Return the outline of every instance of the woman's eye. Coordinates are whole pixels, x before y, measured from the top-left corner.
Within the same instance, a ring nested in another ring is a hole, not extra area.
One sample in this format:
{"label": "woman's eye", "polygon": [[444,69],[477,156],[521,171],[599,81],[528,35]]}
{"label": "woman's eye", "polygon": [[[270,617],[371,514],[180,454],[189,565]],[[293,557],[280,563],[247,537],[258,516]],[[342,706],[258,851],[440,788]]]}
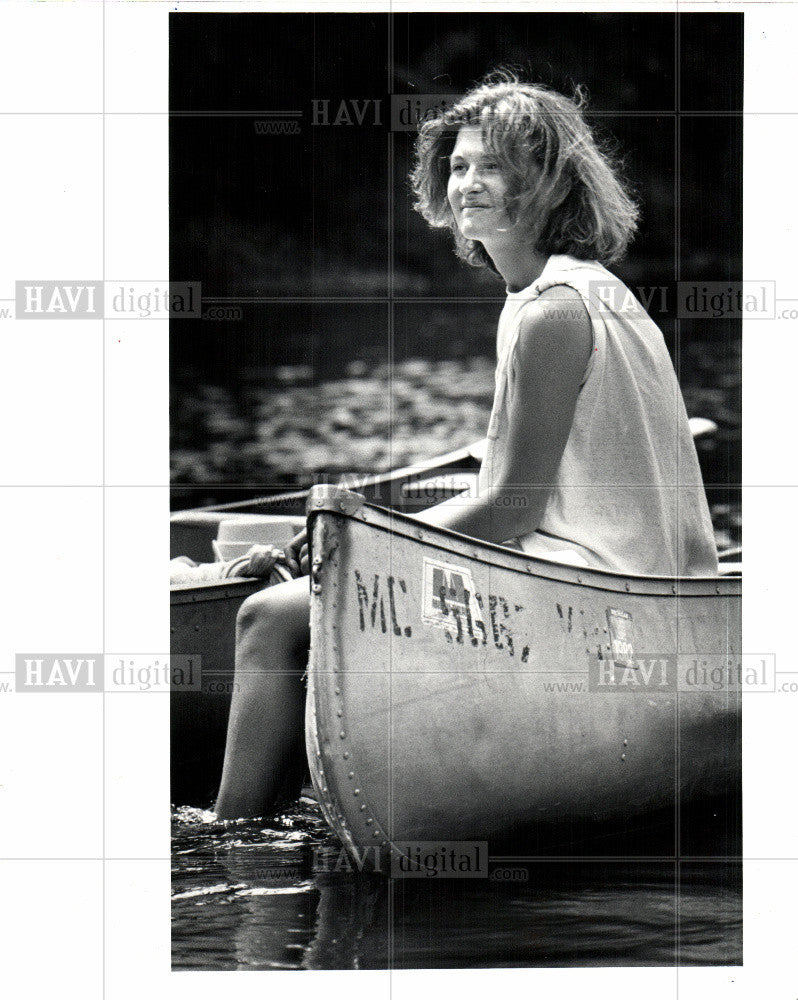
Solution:
{"label": "woman's eye", "polygon": [[464,164],[455,164],[451,166],[451,173],[454,174],[465,171],[465,167]]}
{"label": "woman's eye", "polygon": [[483,163],[482,167],[486,170],[491,170],[491,171],[499,169],[499,163],[495,162],[490,161],[490,162]]}

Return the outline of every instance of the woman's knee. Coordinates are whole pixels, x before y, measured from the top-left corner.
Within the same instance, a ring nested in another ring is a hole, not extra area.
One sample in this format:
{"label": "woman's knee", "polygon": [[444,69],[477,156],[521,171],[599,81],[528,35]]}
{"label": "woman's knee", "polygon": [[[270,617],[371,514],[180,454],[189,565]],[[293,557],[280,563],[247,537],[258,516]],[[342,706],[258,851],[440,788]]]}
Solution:
{"label": "woman's knee", "polygon": [[296,633],[307,630],[309,617],[309,595],[307,591],[307,578],[303,578],[304,586],[297,580],[264,589],[246,598],[240,607],[237,615],[236,626],[237,643],[251,636],[270,636],[274,639],[281,634]]}
{"label": "woman's knee", "polygon": [[243,636],[256,631],[270,631],[279,623],[279,616],[275,601],[271,594],[271,588],[246,597],[238,611],[236,621],[236,633],[239,640]]}

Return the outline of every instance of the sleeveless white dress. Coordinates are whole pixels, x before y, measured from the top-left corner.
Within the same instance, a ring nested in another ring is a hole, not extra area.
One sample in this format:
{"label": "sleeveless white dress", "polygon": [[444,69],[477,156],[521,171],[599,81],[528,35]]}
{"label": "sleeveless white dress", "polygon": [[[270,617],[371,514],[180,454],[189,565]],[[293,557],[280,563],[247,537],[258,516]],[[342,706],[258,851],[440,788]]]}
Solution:
{"label": "sleeveless white dress", "polygon": [[509,293],[498,326],[496,384],[485,455],[480,472],[480,489],[489,486],[502,467],[507,440],[508,410],[516,382],[515,350],[523,312],[546,288],[566,284],[580,295],[592,323],[593,347],[577,402],[572,426],[543,518],[536,529],[507,541],[536,556],[624,573],[668,576],[717,575],[717,555],[706,496],[685,407],[663,335],[626,286],[600,264],[563,255],[551,256],[539,278],[525,290]]}

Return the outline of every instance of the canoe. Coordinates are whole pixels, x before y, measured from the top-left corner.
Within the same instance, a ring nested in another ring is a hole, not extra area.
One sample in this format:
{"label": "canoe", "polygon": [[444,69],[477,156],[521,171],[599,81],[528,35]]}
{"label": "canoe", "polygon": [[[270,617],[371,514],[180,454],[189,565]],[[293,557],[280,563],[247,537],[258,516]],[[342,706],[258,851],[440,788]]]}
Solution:
{"label": "canoe", "polygon": [[237,611],[246,597],[263,588],[263,580],[240,579],[196,586],[172,586],[170,596],[171,637],[170,654],[174,666],[177,657],[191,657],[199,668],[195,675],[199,682],[187,688],[181,684],[181,674],[173,668],[170,695],[170,758],[171,802],[175,805],[210,806],[218,789],[221,772],[234,676],[235,627]]}
{"label": "canoe", "polygon": [[306,745],[313,784],[326,819],[354,860],[376,867],[386,852],[407,857],[408,844],[486,842],[491,848],[521,831],[526,845],[538,845],[545,831],[617,824],[627,832],[642,816],[675,817],[692,802],[717,799],[733,803],[724,818],[738,820],[741,761],[741,694],[731,683],[716,691],[689,678],[694,663],[730,664],[741,652],[741,579],[732,577],[679,579],[620,575],[557,564],[420,523],[409,517],[365,503],[361,495],[337,487],[320,486],[312,489],[307,503],[311,544],[311,642],[306,713]]}
{"label": "canoe", "polygon": [[[173,683],[170,701],[171,800],[174,804],[211,805],[220,779],[234,671],[235,618],[243,599],[265,586],[262,580],[233,579],[198,585],[179,585],[171,587],[171,656],[191,656],[200,666],[201,685],[191,689]],[[484,440],[415,465],[396,469],[384,474],[348,479],[366,501],[401,512],[414,513],[474,486],[484,451]],[[214,560],[213,546],[222,524],[232,518],[245,518],[263,531],[261,542],[283,543],[286,521],[304,519],[309,489],[253,498],[249,500],[172,513],[170,517],[170,556],[187,555],[200,562]],[[697,417],[690,424],[697,438],[713,431],[715,425]]]}

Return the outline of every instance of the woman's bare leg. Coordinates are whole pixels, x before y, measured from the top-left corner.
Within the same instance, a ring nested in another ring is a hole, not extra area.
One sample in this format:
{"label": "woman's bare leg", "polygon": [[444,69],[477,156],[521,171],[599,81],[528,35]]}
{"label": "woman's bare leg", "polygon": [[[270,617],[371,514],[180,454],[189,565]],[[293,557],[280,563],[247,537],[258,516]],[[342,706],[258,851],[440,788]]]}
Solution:
{"label": "woman's bare leg", "polygon": [[248,598],[242,605],[237,618],[235,684],[230,713],[222,779],[215,810],[220,819],[263,815],[273,803],[288,767],[303,747],[305,691],[301,679],[307,665],[309,642],[309,582],[306,576],[269,588]]}

